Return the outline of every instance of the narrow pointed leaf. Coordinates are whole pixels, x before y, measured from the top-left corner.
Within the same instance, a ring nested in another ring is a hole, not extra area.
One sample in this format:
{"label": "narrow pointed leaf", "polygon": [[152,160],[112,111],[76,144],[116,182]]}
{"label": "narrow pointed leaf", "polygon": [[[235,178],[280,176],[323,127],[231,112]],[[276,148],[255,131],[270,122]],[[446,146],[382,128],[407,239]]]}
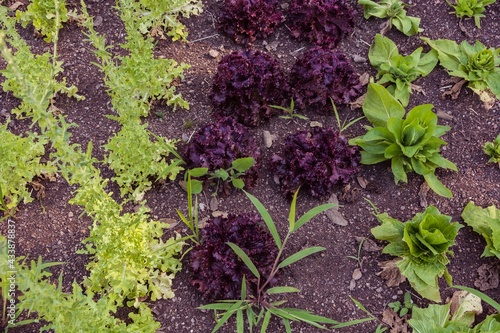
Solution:
{"label": "narrow pointed leaf", "polygon": [[310,247],[302,250],[292,255],[285,259],[279,264],[278,268],[283,268],[292,264],[308,256],[318,252],[326,250],[326,248],[317,246],[315,247]]}
{"label": "narrow pointed leaf", "polygon": [[335,205],[330,203],[326,204],[324,204],[313,208],[307,212],[300,218],[296,222],[293,229],[292,228],[291,232],[295,232],[296,231],[303,225],[309,221],[317,215],[327,210],[335,207]]}
{"label": "narrow pointed leaf", "polygon": [[260,274],[258,270],[246,253],[237,245],[233,243],[229,242],[227,242],[227,243],[238,256],[245,264],[250,270],[254,275],[255,277],[260,278]]}
{"label": "narrow pointed leaf", "polygon": [[263,219],[275,242],[279,250],[283,246],[280,238],[275,224],[266,208],[264,206],[257,198],[245,191],[244,191],[247,196],[251,201],[256,208]]}
{"label": "narrow pointed leaf", "polygon": [[266,292],[269,294],[290,293],[293,292],[300,292],[300,290],[296,288],[287,286],[276,286],[278,287],[273,287],[268,289]]}

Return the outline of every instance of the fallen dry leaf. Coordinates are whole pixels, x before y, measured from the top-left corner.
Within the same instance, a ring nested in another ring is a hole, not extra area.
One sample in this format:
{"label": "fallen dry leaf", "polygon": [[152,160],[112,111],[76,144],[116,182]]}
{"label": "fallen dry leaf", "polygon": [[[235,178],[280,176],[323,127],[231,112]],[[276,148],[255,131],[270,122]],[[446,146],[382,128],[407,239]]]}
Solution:
{"label": "fallen dry leaf", "polygon": [[[460,311],[457,317],[460,317],[467,313],[474,313],[474,315],[480,315],[483,311],[481,304],[481,299],[477,296],[463,290],[459,290],[454,293],[451,300],[450,309],[450,313],[452,317],[459,309]],[[464,302],[465,302],[464,306],[460,307]]]}
{"label": "fallen dry leaf", "polygon": [[357,268],[353,271],[352,278],[354,280],[358,280],[362,277],[362,273],[360,269],[358,268]]}
{"label": "fallen dry leaf", "polygon": [[499,285],[500,263],[495,263],[493,264],[484,264],[479,267],[478,270],[479,277],[475,280],[474,285],[477,288],[482,291],[484,291],[497,288]]}
{"label": "fallen dry leaf", "polygon": [[41,182],[36,181],[32,181],[30,184],[37,193],[36,192],[36,197],[37,199],[41,199],[45,198],[46,194],[45,193],[45,186],[40,183]]}
{"label": "fallen dry leaf", "polygon": [[462,86],[467,82],[464,78],[453,85],[451,89],[445,91],[441,96],[443,98],[447,97],[445,96],[450,96],[452,100],[453,100],[457,99],[461,91]]}
{"label": "fallen dry leaf", "polygon": [[407,316],[400,317],[389,307],[384,310],[382,318],[382,322],[383,322],[390,327],[390,333],[409,333],[410,331],[408,327],[407,318]]}
{"label": "fallen dry leaf", "polygon": [[378,246],[374,240],[364,237],[360,237],[356,236],[355,239],[359,242],[363,242],[362,249],[363,251],[370,252],[377,252],[381,250],[383,248],[379,246]]}
{"label": "fallen dry leaf", "polygon": [[406,277],[403,276],[400,271],[396,264],[399,259],[397,258],[392,260],[386,261],[379,263],[379,267],[383,270],[375,274],[379,276],[386,280],[386,286],[391,287],[397,286],[406,280]]}
{"label": "fallen dry leaf", "polygon": [[428,192],[429,192],[430,188],[427,182],[424,181],[420,187],[418,195],[420,200],[420,206],[424,208],[425,208],[429,205],[428,204],[426,197]]}
{"label": "fallen dry leaf", "polygon": [[366,94],[364,94],[359,97],[353,102],[349,103],[351,110],[356,110],[354,109],[362,108],[364,101],[366,97]]}
{"label": "fallen dry leaf", "polygon": [[366,189],[367,186],[369,182],[363,177],[359,176],[355,179],[357,179],[357,181],[361,188]]}
{"label": "fallen dry leaf", "polygon": [[337,196],[333,193],[330,198],[329,197],[328,202],[333,204],[335,205],[333,208],[329,209],[325,212],[327,217],[334,223],[341,226],[346,226],[348,223],[339,211],[339,202]]}

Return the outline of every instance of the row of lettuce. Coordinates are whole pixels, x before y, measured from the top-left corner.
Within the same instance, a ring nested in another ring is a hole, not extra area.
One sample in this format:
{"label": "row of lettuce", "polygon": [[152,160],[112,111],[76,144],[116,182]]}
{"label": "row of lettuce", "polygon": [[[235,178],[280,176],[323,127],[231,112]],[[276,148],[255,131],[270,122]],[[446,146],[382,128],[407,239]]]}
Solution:
{"label": "row of lettuce", "polygon": [[[261,51],[237,51],[223,58],[219,64],[211,95],[217,121],[200,129],[194,136],[183,157],[176,150],[177,141],[154,135],[143,120],[150,112],[151,100],[161,100],[174,107],[188,108],[188,103],[176,92],[174,83],[188,66],[169,59],[153,57],[154,37],[164,32],[175,40],[187,37],[181,24],[167,15],[180,4],[185,16],[201,12],[201,5],[173,1],[155,5],[145,1],[117,1],[117,9],[127,34],[126,42],[118,46],[128,55],[119,57],[108,51],[104,36],[98,34],[83,2],[81,14],[67,10],[63,0],[43,0],[31,2],[26,12],[17,11],[16,19],[25,25],[30,21],[53,45],[53,52],[35,56],[17,31],[15,18],[1,5],[1,53],[7,64],[3,87],[22,102],[12,114],[31,118],[41,131],[21,136],[11,133],[6,124],[0,128],[5,148],[5,169],[2,208],[12,214],[21,201],[28,202],[32,199],[25,185],[36,176],[57,172],[70,184],[78,187],[70,203],[81,206],[94,222],[82,252],[91,255],[83,285],[73,282],[73,293],[64,293],[60,287],[49,283],[50,274],[44,269],[54,264],[17,262],[17,285],[21,293],[16,316],[27,310],[35,312],[48,323],[44,329],[66,331],[153,332],[160,327],[143,299],[173,298],[172,280],[181,267],[180,259],[188,244],[197,244],[189,261],[195,274],[193,284],[210,300],[242,296],[241,302],[206,307],[224,312],[214,331],[235,314],[240,331],[244,304],[273,310],[252,315],[245,308],[250,326],[261,321],[264,332],[272,314],[287,322],[300,320],[316,326],[341,324],[331,320],[294,309],[278,309],[279,304],[261,301],[260,296],[297,291],[275,287],[277,280],[262,284],[260,277],[320,250],[314,248],[280,264],[272,255],[282,251],[281,243],[265,210],[249,195],[261,215],[216,218],[201,234],[201,238],[214,240],[214,235],[228,234],[219,228],[242,231],[227,238],[215,239],[214,244],[199,241],[196,216],[192,216],[192,195],[201,192],[201,185],[215,184],[217,193],[229,193],[235,188],[251,188],[255,183],[261,158],[258,146],[251,138],[246,126],[258,126],[280,111],[291,100],[289,115],[296,115],[294,105],[304,111],[312,109],[324,113],[353,102],[361,95],[361,84],[346,56],[328,44],[310,48],[294,65],[288,78],[282,73],[276,60]],[[348,183],[360,169],[359,164],[373,164],[389,160],[396,182],[407,182],[407,172],[419,173],[437,194],[448,197],[453,194],[434,175],[437,167],[456,170],[456,166],[440,155],[440,147],[447,143],[439,138],[451,128],[437,124],[438,119],[431,104],[416,106],[406,114],[413,80],[430,73],[438,62],[452,75],[460,78],[489,105],[500,96],[500,50],[486,47],[478,41],[475,45],[444,40],[422,39],[433,49],[423,55],[421,47],[408,56],[399,55],[396,44],[382,35],[377,35],[369,53],[370,63],[379,71],[364,97],[363,113],[371,125],[365,135],[349,140],[339,132],[324,127],[292,134],[285,140],[285,153],[272,156],[271,165],[283,191],[295,201],[298,188],[306,189],[313,197],[326,198],[340,184]],[[67,123],[64,115],[55,113],[52,104],[58,93],[82,100],[75,86],[67,86],[57,54],[59,28],[70,19],[78,21],[92,45],[116,114],[108,117],[118,122],[121,128],[104,147],[107,152],[105,161],[116,174],[111,180],[119,184],[123,203],[117,202],[105,189],[108,182],[94,165],[97,161],[92,155],[92,141],[85,150],[70,141],[72,124]],[[382,225],[372,230],[375,238],[390,242],[383,252],[397,256],[396,265],[417,292],[432,301],[441,301],[437,281],[442,275],[451,283],[446,267],[450,250],[460,226],[434,208],[430,207],[404,224],[384,214],[376,214]],[[188,218],[180,214],[194,234],[161,241],[166,224],[151,220],[143,196],[155,180],[176,179],[184,169],[195,170],[188,177]],[[463,212],[464,221],[486,238],[485,254],[500,257],[500,244],[495,236],[500,228],[500,213],[494,206],[483,209],[470,203]],[[296,14],[304,20],[325,19],[324,2],[298,3],[291,4]],[[483,147],[494,163],[500,159],[500,137]],[[122,306],[134,307],[129,325],[113,315]],[[130,200],[138,201],[140,207],[135,213],[123,213],[123,204]],[[344,1],[335,1],[334,8],[348,8],[341,18],[355,14]],[[6,305],[8,282],[6,274],[2,279],[2,295]],[[399,10],[392,24],[406,26]],[[48,162],[40,163],[47,146],[52,147]],[[8,251],[2,254],[2,267],[9,267]],[[268,229],[254,230],[263,218]],[[340,37],[347,33],[331,21]],[[214,251],[222,261],[213,264]],[[488,316],[488,324],[500,325]],[[260,243],[250,241],[261,234]],[[262,245],[257,249],[247,247],[256,243]],[[263,6],[263,0],[249,3]],[[290,230],[295,231],[292,216]]]}

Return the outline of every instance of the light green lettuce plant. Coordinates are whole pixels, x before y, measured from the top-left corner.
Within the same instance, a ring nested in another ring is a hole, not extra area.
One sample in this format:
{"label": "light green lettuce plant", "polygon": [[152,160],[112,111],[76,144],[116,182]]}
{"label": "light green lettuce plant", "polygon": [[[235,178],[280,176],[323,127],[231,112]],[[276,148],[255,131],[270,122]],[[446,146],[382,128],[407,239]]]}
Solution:
{"label": "light green lettuce plant", "polygon": [[375,67],[378,71],[376,78],[380,84],[389,84],[385,87],[400,101],[403,106],[407,107],[412,89],[412,82],[421,77],[427,76],[434,68],[438,62],[437,52],[434,49],[427,53],[422,53],[423,48],[419,47],[409,55],[405,56],[399,54],[396,44],[390,39],[378,33],[375,37],[374,42],[370,47],[368,55],[371,65]]}
{"label": "light green lettuce plant", "polygon": [[495,99],[500,99],[500,48],[496,49],[492,47],[488,48],[479,41],[472,45],[465,41],[459,44],[454,41],[445,39],[433,40],[426,38],[421,38],[430,46],[438,52],[439,62],[448,72],[452,76],[457,77],[468,82],[468,87],[478,95],[488,108],[494,105]]}
{"label": "light green lettuce plant", "polygon": [[369,87],[363,106],[363,111],[366,117],[374,127],[368,127],[368,131],[365,135],[349,140],[350,145],[357,145],[361,147],[361,163],[370,165],[389,160],[396,184],[400,181],[407,182],[407,172],[415,172],[422,175],[433,191],[442,196],[452,197],[452,193],[439,181],[434,173],[438,167],[445,168],[457,171],[455,164],[440,155],[440,147],[447,143],[439,138],[451,128],[437,124],[437,116],[432,110],[434,105],[428,104],[416,106],[405,115],[405,109],[384,87],[378,84],[372,83]]}
{"label": "light green lettuce plant", "polygon": [[444,305],[432,304],[426,308],[414,307],[412,317],[408,322],[414,333],[495,333],[500,332],[500,323],[498,315],[489,315],[482,321],[471,327],[475,320],[475,316],[482,313],[481,300],[486,302],[498,311],[500,311],[500,304],[485,294],[474,289],[461,286],[452,286],[461,290],[458,298],[454,296],[450,302]]}
{"label": "light green lettuce plant", "polygon": [[482,256],[486,257],[495,256],[500,259],[500,210],[493,205],[486,208],[484,208],[477,206],[471,201],[466,206],[462,212],[461,216],[467,225],[473,228],[474,231],[483,236],[487,244],[483,253]]}
{"label": "light green lettuce plant", "polygon": [[35,29],[41,33],[45,38],[45,42],[52,42],[58,31],[62,28],[62,24],[68,21],[68,11],[66,5],[66,0],[31,0],[25,12],[17,10],[16,15],[17,20],[21,22],[22,26],[27,27],[28,23],[32,23]]}
{"label": "light green lettuce plant", "polygon": [[364,10],[364,18],[368,19],[373,16],[379,18],[388,18],[382,30],[382,34],[391,29],[393,25],[407,36],[412,36],[424,30],[419,28],[420,18],[417,17],[407,16],[405,8],[407,4],[400,0],[381,0],[377,1],[367,0],[358,0],[358,4],[362,5]]}
{"label": "light green lettuce plant", "polygon": [[493,142],[486,142],[483,148],[484,152],[491,158],[487,161],[490,163],[496,163],[500,165],[500,133],[495,139]]}
{"label": "light green lettuce plant", "polygon": [[452,278],[446,267],[449,262],[448,255],[454,254],[449,248],[454,244],[458,231],[462,226],[456,222],[451,222],[451,217],[440,213],[436,207],[430,205],[424,212],[418,213],[410,220],[404,223],[391,217],[386,213],[376,213],[376,217],[382,224],[370,230],[376,239],[390,242],[381,252],[399,257],[396,261],[396,265],[403,276],[407,278],[411,286],[422,296],[433,301],[441,302],[438,283],[438,278],[443,276],[451,286]]}
{"label": "light green lettuce plant", "polygon": [[459,18],[468,17],[473,17],[475,24],[478,28],[481,28],[480,23],[480,19],[486,16],[482,13],[486,10],[486,6],[492,4],[496,2],[496,0],[455,0],[453,3],[447,0],[446,1],[450,7],[451,6],[455,11],[455,15]]}

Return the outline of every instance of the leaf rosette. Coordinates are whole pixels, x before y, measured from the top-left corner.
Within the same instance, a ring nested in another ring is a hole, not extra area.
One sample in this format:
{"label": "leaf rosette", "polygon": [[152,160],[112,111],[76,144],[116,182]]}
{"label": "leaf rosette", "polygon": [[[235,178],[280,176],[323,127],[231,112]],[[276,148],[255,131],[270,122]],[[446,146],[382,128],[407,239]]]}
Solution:
{"label": "leaf rosette", "polygon": [[500,133],[495,139],[493,142],[486,142],[483,147],[483,151],[491,158],[487,161],[490,163],[499,163],[499,167],[500,165]]}
{"label": "leaf rosette", "polygon": [[444,275],[450,286],[452,279],[447,270],[446,266],[449,262],[448,255],[454,254],[449,248],[454,245],[459,230],[462,226],[456,222],[451,222],[451,217],[440,213],[436,207],[430,205],[424,212],[416,214],[411,220],[404,223],[392,218],[386,213],[376,215],[376,217],[383,224],[370,230],[376,239],[383,240],[391,242],[383,249],[383,253],[403,258],[397,261],[396,265],[409,282],[412,287],[423,296],[434,301],[440,301],[438,278]]}
{"label": "leaf rosette", "polygon": [[375,127],[370,127],[367,133],[363,136],[352,139],[350,143],[362,147],[361,164],[375,164],[387,160],[391,160],[391,166],[396,184],[400,181],[407,182],[407,172],[415,172],[423,176],[433,191],[445,197],[451,197],[452,193],[437,178],[434,173],[436,168],[440,167],[457,171],[455,164],[440,155],[440,147],[447,143],[439,138],[451,128],[437,124],[437,115],[432,111],[433,105],[427,104],[417,106],[408,112],[406,119],[403,119],[405,111],[401,104],[382,86],[377,84],[370,84],[365,102],[363,106],[363,110],[367,118]]}

